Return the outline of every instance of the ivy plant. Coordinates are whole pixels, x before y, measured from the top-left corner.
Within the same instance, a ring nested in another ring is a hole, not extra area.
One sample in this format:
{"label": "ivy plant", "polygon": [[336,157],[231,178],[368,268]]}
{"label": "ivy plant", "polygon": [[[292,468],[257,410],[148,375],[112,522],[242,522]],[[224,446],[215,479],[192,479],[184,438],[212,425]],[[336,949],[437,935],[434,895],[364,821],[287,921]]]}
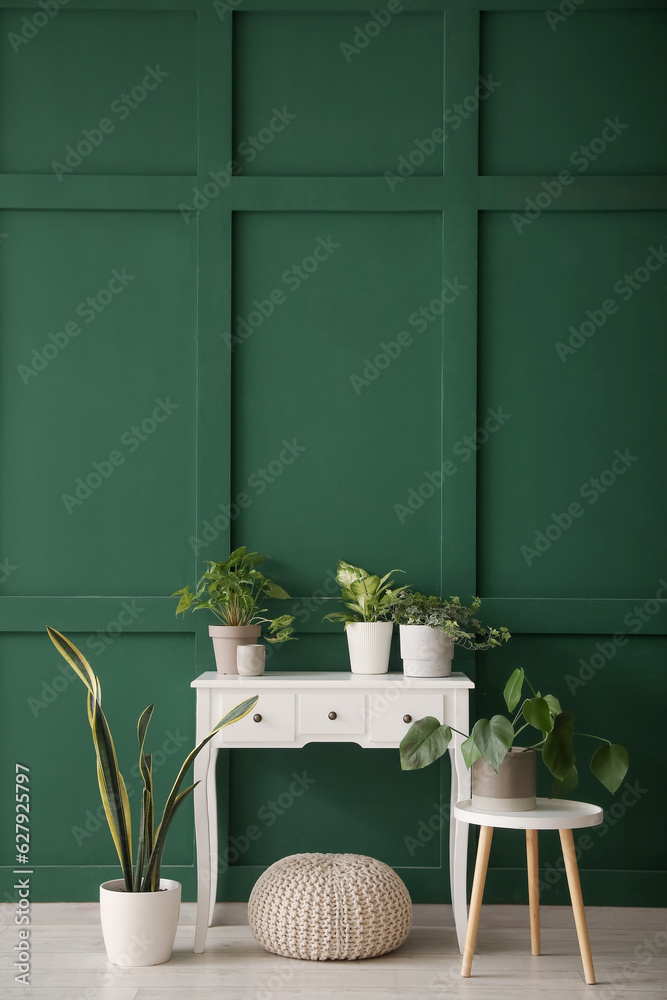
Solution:
{"label": "ivy plant", "polygon": [[[481,757],[496,772],[519,735],[526,730],[531,741],[525,747],[541,753],[544,763],[554,778],[550,795],[556,796],[570,792],[578,783],[574,737],[590,738],[602,744],[593,753],[589,761],[590,772],[613,794],[624,780],[629,764],[628,752],[624,746],[592,734],[575,732],[575,718],[571,712],[563,710],[558,699],[554,695],[536,692],[526,677],[522,667],[512,673],[504,689],[504,700],[511,717],[496,714],[490,719],[478,719],[469,735],[460,746],[467,768]],[[420,769],[440,758],[446,751],[452,738],[452,727],[440,724],[434,717],[425,717],[412,725],[400,745],[401,768],[405,770]],[[533,694],[522,700],[524,682]]]}
{"label": "ivy plant", "polygon": [[207,562],[208,568],[198,582],[194,591],[188,585],[171,595],[180,597],[175,615],[182,614],[189,610],[207,610],[213,613],[223,625],[242,626],[265,623],[269,625],[267,641],[276,644],[292,639],[294,616],[282,615],[272,619],[261,617],[268,609],[258,607],[267,598],[289,599],[289,593],[256,568],[267,558],[255,552],[248,553],[243,545],[234,550],[224,562]]}
{"label": "ivy plant", "polygon": [[415,592],[408,588],[404,588],[393,608],[393,620],[400,625],[422,625],[441,630],[451,637],[452,641],[463,648],[479,651],[495,647],[509,640],[510,634],[505,627],[493,628],[485,626],[476,617],[482,601],[476,596],[470,606],[463,605],[458,596],[452,596],[447,599]]}

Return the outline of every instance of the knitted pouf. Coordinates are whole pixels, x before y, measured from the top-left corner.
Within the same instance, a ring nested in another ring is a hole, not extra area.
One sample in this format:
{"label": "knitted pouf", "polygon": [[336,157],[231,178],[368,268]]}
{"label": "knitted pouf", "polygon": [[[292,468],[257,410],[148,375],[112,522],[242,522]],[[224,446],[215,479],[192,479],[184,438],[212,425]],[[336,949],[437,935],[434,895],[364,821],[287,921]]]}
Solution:
{"label": "knitted pouf", "polygon": [[407,888],[394,870],[384,863],[369,857],[351,854],[327,854],[309,853],[286,857],[271,865],[258,879],[250,896],[248,911],[250,927],[257,941],[269,952],[288,957],[311,960],[344,959],[362,959],[382,955],[399,947],[407,938],[412,918],[412,904]]}

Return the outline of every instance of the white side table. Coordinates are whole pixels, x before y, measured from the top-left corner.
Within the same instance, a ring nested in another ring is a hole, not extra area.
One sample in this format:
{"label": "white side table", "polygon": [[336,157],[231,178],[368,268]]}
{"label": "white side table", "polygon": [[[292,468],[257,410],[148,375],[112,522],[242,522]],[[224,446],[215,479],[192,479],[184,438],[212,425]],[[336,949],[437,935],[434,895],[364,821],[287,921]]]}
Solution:
{"label": "white side table", "polygon": [[[313,742],[356,743],[363,748],[397,748],[412,722],[431,715],[465,733],[468,729],[470,679],[460,672],[444,678],[412,678],[399,673],[364,675],[346,672],[271,672],[255,678],[219,674],[213,671],[201,674],[192,684],[197,693],[197,739],[198,743],[231,707],[250,696],[260,695],[253,713],[218,733],[194,760],[194,781],[199,782],[194,791],[195,830],[197,851],[198,893],[194,952],[204,952],[207,928],[212,922],[218,878],[218,848],[215,764],[219,748],[296,748]],[[467,914],[466,887],[468,824],[455,821],[453,804],[470,793],[470,777],[460,750],[462,737],[455,733],[449,748],[451,764],[451,789],[449,854],[451,895],[459,948],[463,950]]]}
{"label": "white side table", "polygon": [[523,812],[493,812],[474,809],[470,800],[458,802],[453,809],[457,821],[480,826],[481,830],[476,861],[462,966],[462,976],[470,978],[492,837],[494,828],[519,829],[526,831],[527,861],[532,955],[540,955],[539,881],[537,830],[559,830],[578,940],[587,984],[591,985],[596,983],[572,830],[597,825],[603,822],[603,810],[595,805],[568,800],[537,798],[537,809]]}

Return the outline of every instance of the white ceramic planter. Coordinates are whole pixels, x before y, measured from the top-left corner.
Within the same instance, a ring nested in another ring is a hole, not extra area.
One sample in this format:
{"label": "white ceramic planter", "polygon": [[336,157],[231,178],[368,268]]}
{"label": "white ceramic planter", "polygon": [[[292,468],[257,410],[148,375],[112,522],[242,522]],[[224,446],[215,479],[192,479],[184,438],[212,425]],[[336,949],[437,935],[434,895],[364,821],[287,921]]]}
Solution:
{"label": "white ceramic planter", "polygon": [[261,634],[261,625],[237,626],[223,626],[211,625],[208,630],[213,642],[217,671],[222,674],[237,674],[237,648],[241,645],[254,644]]}
{"label": "white ceramic planter", "polygon": [[351,672],[359,674],[380,674],[388,671],[393,626],[392,622],[357,622],[348,624],[345,630],[347,636],[350,659]]}
{"label": "white ceramic planter", "polygon": [[451,637],[439,629],[424,625],[399,625],[401,656],[403,660],[404,674],[409,676],[428,677],[450,676],[452,660],[454,653],[454,645]]}
{"label": "white ceramic planter", "polygon": [[237,647],[237,666],[238,674],[242,676],[257,676],[262,675],[265,671],[266,647],[262,644],[246,644]]}
{"label": "white ceramic planter", "polygon": [[112,964],[129,967],[143,967],[161,964],[168,961],[172,953],[179,917],[181,897],[181,883],[167,879],[160,879],[160,890],[155,892],[132,893],[124,891],[124,879],[116,879],[103,883],[100,887],[100,913],[103,936],[108,958]]}

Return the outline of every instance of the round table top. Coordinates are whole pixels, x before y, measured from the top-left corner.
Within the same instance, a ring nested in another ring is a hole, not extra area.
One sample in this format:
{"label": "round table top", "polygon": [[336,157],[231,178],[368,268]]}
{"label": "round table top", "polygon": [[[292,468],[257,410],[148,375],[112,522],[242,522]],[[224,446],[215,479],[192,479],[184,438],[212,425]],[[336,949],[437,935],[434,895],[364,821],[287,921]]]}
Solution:
{"label": "round table top", "polygon": [[454,816],[457,820],[470,824],[498,828],[521,829],[573,829],[594,826],[602,823],[604,817],[602,808],[594,804],[560,799],[537,798],[537,809],[517,812],[505,812],[474,809],[471,800],[461,801],[454,806]]}

